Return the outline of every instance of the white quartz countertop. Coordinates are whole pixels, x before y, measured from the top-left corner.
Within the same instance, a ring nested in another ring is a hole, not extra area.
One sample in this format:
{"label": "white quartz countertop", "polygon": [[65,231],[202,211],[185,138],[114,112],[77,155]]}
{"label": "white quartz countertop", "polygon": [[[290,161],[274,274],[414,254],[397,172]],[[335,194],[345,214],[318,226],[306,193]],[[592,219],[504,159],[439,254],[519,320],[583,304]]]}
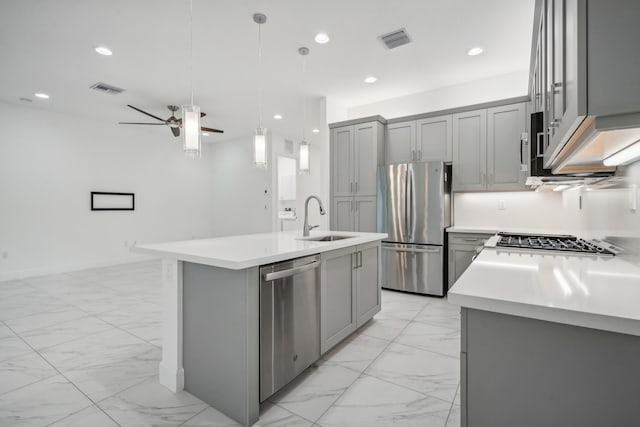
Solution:
{"label": "white quartz countertop", "polygon": [[624,260],[621,256],[607,257],[541,254],[510,252],[498,249],[485,248],[449,291],[448,298],[451,302],[471,308],[525,317],[640,336],[640,267]]}
{"label": "white quartz countertop", "polygon": [[527,234],[541,234],[545,235],[554,234],[556,235],[561,234],[577,234],[574,232],[563,230],[552,230],[545,228],[510,227],[490,226],[476,226],[470,225],[468,226],[464,225],[460,226],[454,225],[456,226],[451,226],[446,229],[447,233],[475,233],[494,234],[498,232],[520,233]]}
{"label": "white quartz countertop", "polygon": [[310,237],[317,237],[329,235],[353,236],[350,238],[327,242],[304,240],[301,231],[242,235],[214,238],[139,245],[133,247],[132,251],[146,254],[162,258],[174,259],[230,269],[238,270],[352,246],[382,240],[388,236],[383,233],[365,233],[313,230]]}

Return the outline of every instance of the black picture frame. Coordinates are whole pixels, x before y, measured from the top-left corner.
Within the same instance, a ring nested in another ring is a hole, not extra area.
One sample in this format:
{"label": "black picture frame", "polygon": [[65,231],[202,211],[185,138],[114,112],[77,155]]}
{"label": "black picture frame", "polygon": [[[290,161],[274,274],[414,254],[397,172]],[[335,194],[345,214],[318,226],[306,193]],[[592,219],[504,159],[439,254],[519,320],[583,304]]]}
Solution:
{"label": "black picture frame", "polygon": [[[135,193],[109,192],[105,192],[91,191],[91,211],[135,211]],[[127,206],[115,204],[111,207],[96,207],[95,198],[96,195],[101,196],[130,196],[130,206]]]}

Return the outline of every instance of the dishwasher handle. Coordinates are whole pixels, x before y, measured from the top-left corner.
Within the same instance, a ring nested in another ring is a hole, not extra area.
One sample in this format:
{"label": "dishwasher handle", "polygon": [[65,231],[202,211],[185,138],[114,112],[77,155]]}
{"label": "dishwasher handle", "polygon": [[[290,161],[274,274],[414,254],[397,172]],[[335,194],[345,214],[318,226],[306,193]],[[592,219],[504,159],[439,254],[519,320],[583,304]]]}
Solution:
{"label": "dishwasher handle", "polygon": [[321,262],[316,260],[308,264],[303,265],[289,269],[270,273],[264,274],[264,281],[271,281],[292,276],[301,273],[317,268]]}

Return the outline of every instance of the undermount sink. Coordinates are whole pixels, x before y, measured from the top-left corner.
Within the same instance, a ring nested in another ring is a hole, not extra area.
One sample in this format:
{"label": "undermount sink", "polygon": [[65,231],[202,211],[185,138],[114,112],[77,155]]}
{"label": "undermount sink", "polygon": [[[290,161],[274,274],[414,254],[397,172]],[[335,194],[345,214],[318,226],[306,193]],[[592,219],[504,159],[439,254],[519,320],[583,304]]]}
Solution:
{"label": "undermount sink", "polygon": [[303,238],[298,240],[319,241],[323,242],[330,241],[334,241],[351,238],[355,237],[355,236],[333,235],[325,235],[327,236],[309,237]]}

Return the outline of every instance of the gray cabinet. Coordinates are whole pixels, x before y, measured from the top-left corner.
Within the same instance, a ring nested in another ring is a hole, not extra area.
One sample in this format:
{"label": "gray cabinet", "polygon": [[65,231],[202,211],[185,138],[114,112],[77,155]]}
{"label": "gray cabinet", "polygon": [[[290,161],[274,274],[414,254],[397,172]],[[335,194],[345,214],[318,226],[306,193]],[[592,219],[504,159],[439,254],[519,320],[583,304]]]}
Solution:
{"label": "gray cabinet", "polygon": [[321,353],[325,352],[356,330],[356,282],[357,278],[355,248],[351,247],[334,251],[322,253],[321,258],[322,263],[321,270]]}
{"label": "gray cabinet", "polygon": [[487,145],[486,122],[486,110],[477,110],[453,115],[453,163],[452,172],[453,176],[452,191],[477,191],[486,189],[486,155]]}
{"label": "gray cabinet", "polygon": [[509,105],[455,114],[453,116],[453,191],[514,191],[526,189],[525,182],[528,175],[529,154],[528,152],[526,108],[524,103]]}
{"label": "gray cabinet", "polygon": [[417,161],[438,161],[451,162],[453,159],[452,146],[453,142],[452,129],[452,115],[441,116],[422,119],[416,122],[417,156]]}
{"label": "gray cabinet", "polygon": [[528,149],[528,139],[525,134],[527,127],[525,103],[510,105],[487,109],[487,188],[493,190],[526,190],[525,182],[528,175],[528,168],[530,153]]}
{"label": "gray cabinet", "polygon": [[425,162],[430,161],[439,161],[452,162],[452,115],[445,115],[417,120],[388,124],[386,132],[386,143],[385,164],[419,161]]}
{"label": "gray cabinet", "polygon": [[321,353],[325,353],[370,319],[380,311],[380,241],[367,244],[321,253]]}
{"label": "gray cabinet", "polygon": [[371,319],[381,308],[381,283],[380,276],[381,267],[379,262],[381,253],[381,246],[379,242],[375,242],[374,244],[362,245],[358,247],[357,290],[357,327],[359,327]]}
{"label": "gray cabinet", "polygon": [[416,159],[416,121],[405,122],[388,124],[386,130],[386,144],[385,163],[395,163],[410,162]]}
{"label": "gray cabinet", "polygon": [[380,122],[376,121],[334,128],[331,132],[331,228],[335,230],[372,232],[376,232],[376,213],[377,167],[381,154],[383,134],[383,127]]}
{"label": "gray cabinet", "polygon": [[448,289],[450,289],[457,280],[472,262],[478,248],[483,246],[484,244],[493,234],[475,233],[468,233],[448,232]]}

